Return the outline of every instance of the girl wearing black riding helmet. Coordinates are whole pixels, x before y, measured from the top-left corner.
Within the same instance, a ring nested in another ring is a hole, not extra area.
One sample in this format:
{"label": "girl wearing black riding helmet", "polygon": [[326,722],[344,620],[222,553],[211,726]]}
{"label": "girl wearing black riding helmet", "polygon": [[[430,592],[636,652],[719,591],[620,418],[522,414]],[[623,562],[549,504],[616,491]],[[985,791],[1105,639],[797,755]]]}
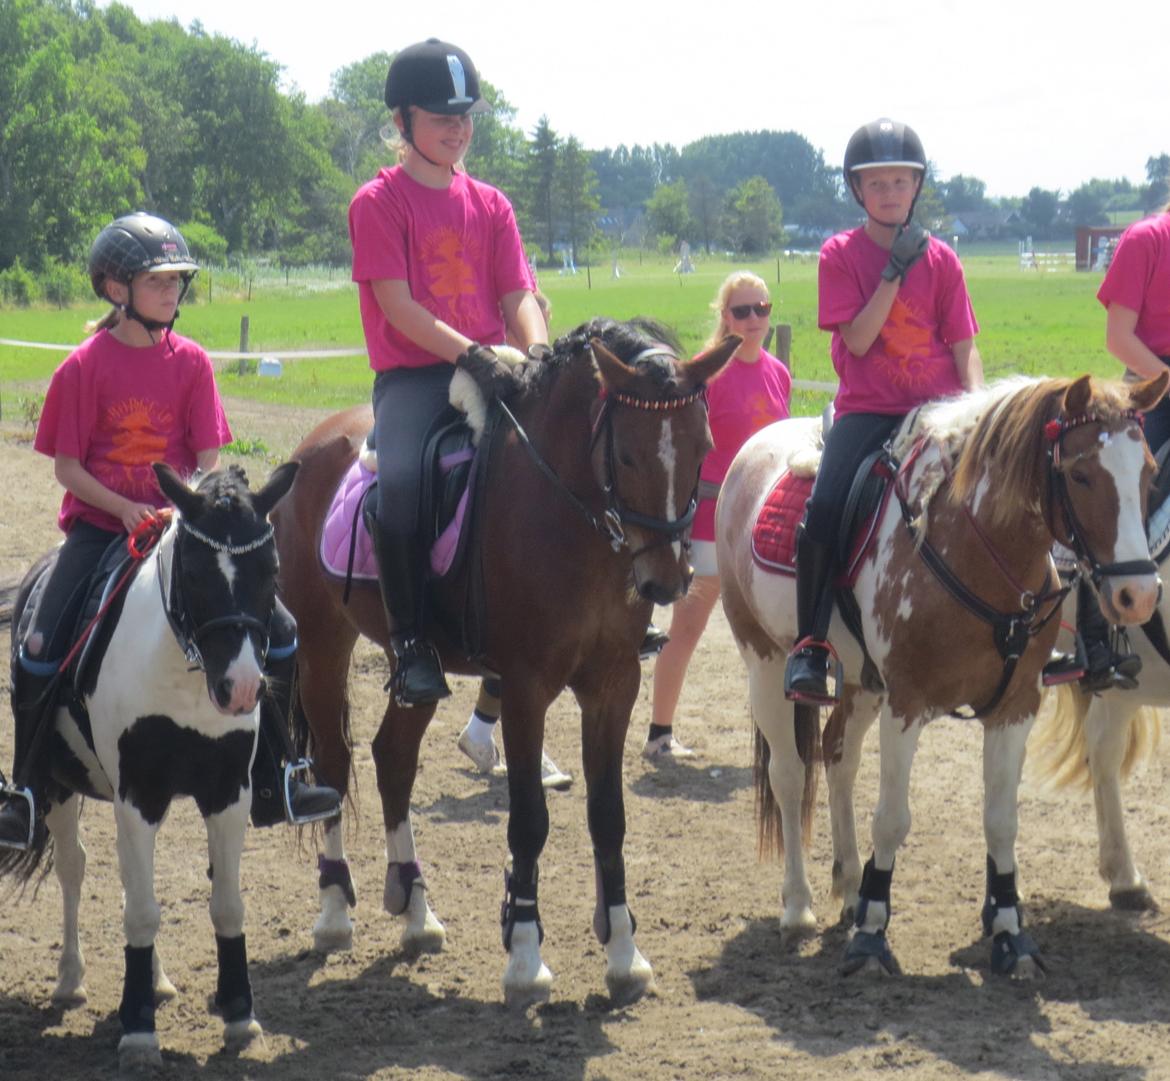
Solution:
{"label": "girl wearing black riding helmet", "polygon": [[460,47],[432,38],[404,49],[391,61],[384,96],[402,143],[399,165],[385,169],[356,192],[348,211],[353,267],[370,364],[376,374],[373,391],[378,469],[378,513],[371,526],[395,660],[391,690],[400,705],[428,704],[449,694],[438,656],[422,630],[423,567],[418,514],[421,451],[427,431],[448,406],[448,387],[458,358],[482,346],[489,362],[495,359],[489,348],[510,336],[524,349],[547,344],[548,336],[511,204],[500,191],[468,176],[460,167],[473,133],[473,114],[487,110],[474,63]]}
{"label": "girl wearing black riding helmet", "polygon": [[[33,825],[44,811],[43,759],[49,741],[36,735],[51,718],[61,680],[60,666],[72,643],[88,580],[107,549],[167,505],[151,465],[164,460],[184,476],[217,467],[220,447],[232,440],[208,354],[197,343],[172,332],[181,301],[198,269],[179,230],[163,219],[140,211],[117,219],[97,234],[87,268],[96,294],[113,308],[89,328],[93,334],[61,363],[50,381],[33,447],[54,460],[54,475],[65,491],[57,522],[65,536],[23,642],[17,643],[11,696],[16,729],[15,785],[0,787],[0,846],[27,848]],[[261,726],[271,731],[256,753],[254,796],[269,790],[277,807],[270,820],[284,819],[285,781],[277,760],[288,739],[263,718],[272,711],[264,705]],[[271,631],[269,681],[283,692],[292,671],[274,675],[278,664],[292,665],[296,626],[279,603]],[[294,812],[311,817],[339,806],[337,792],[306,786],[290,775],[287,787]],[[254,799],[257,825],[264,815]]]}
{"label": "girl wearing black riding helmet", "polygon": [[838,692],[828,689],[831,649],[827,640],[834,604],[833,579],[843,505],[860,463],[890,438],[908,413],[925,401],[982,385],[982,365],[973,339],[978,330],[959,261],[951,249],[928,234],[911,216],[925,177],[926,159],[920,139],[908,126],[883,118],[860,127],[849,140],[844,161],[845,182],[867,215],[863,226],[833,236],[822,248],[819,267],[819,326],[832,333],[831,354],[840,382],[834,405],[834,422],[827,435],[822,460],[797,541],[798,640],[788,662],[784,689],[790,699],[818,704],[835,703]]}

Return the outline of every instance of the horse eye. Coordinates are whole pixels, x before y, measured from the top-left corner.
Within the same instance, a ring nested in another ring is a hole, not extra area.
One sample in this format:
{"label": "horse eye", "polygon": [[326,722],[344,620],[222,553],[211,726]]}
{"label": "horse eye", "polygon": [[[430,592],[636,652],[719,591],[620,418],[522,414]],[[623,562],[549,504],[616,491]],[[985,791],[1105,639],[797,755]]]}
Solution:
{"label": "horse eye", "polygon": [[1086,487],[1091,487],[1091,483],[1088,474],[1078,469],[1069,470],[1071,479],[1077,484]]}
{"label": "horse eye", "polygon": [[618,457],[619,464],[627,468],[632,468],[635,466],[635,462],[632,456],[628,453],[623,451],[624,452],[619,452]]}

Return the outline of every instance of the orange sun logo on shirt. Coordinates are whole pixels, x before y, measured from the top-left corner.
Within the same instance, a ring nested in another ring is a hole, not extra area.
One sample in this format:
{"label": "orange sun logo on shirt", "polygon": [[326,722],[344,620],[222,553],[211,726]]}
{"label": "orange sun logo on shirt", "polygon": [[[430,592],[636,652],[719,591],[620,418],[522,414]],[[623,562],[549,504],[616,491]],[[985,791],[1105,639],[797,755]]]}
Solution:
{"label": "orange sun logo on shirt", "polygon": [[874,361],[887,379],[898,387],[909,388],[924,386],[929,378],[925,370],[931,347],[931,333],[930,328],[900,296],[895,302],[881,332],[882,354]]}
{"label": "orange sun logo on shirt", "polygon": [[435,298],[446,305],[452,313],[460,312],[466,298],[474,298],[476,294],[476,282],[470,259],[473,254],[467,250],[464,237],[448,226],[434,230],[424,241],[422,254],[430,281],[430,289]]}
{"label": "orange sun logo on shirt", "polygon": [[[122,481],[115,487],[144,495],[154,490],[154,473],[149,467],[152,462],[164,460],[168,444],[167,433],[175,425],[172,411],[146,399],[127,398],[110,407],[105,416],[103,426],[110,435],[111,448],[106,457],[111,466],[120,466]],[[108,467],[108,473],[117,473],[116,469]]]}

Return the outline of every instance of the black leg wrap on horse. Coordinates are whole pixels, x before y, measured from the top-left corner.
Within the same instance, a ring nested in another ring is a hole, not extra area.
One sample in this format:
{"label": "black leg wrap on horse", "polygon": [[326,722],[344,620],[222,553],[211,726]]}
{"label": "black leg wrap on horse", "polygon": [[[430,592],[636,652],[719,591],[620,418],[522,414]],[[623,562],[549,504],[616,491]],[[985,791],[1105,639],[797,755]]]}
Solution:
{"label": "black leg wrap on horse", "polygon": [[348,863],[345,859],[333,860],[319,854],[317,863],[319,874],[318,886],[323,890],[331,886],[338,886],[342,891],[346,899],[348,906],[352,908],[356,906],[356,895]]}
{"label": "black leg wrap on horse", "polygon": [[[900,974],[901,968],[889,947],[885,931],[889,924],[891,912],[890,898],[893,868],[883,871],[876,869],[874,855],[864,865],[855,920],[855,928],[850,938],[840,970],[842,975],[850,975],[865,966],[872,960],[876,960],[885,972],[892,975]],[[885,919],[881,928],[876,931],[863,930],[870,903],[882,903],[885,907]]]}
{"label": "black leg wrap on horse", "polygon": [[[1037,944],[1033,938],[1023,930],[1023,912],[1016,887],[1016,871],[1000,874],[990,855],[987,860],[987,894],[982,913],[982,925],[985,936],[993,936],[991,959],[992,972],[998,975],[1011,975],[1021,958],[1028,957],[1042,972],[1046,969]],[[1019,930],[1015,932],[1004,930],[994,933],[994,923],[997,913],[1005,909],[1014,909]]]}
{"label": "black leg wrap on horse", "polygon": [[886,913],[883,929],[888,926],[891,914],[891,906],[890,902],[893,868],[882,872],[876,869],[874,856],[871,856],[864,866],[862,879],[859,890],[859,901],[855,918],[855,925],[859,927],[863,926],[870,902],[877,902],[885,905]]}
{"label": "black leg wrap on horse", "polygon": [[513,928],[518,923],[536,923],[538,934],[538,943],[543,943],[544,934],[537,903],[537,885],[535,877],[530,883],[519,883],[513,874],[505,872],[505,896],[501,906],[500,918],[503,944],[506,951],[510,951]]}
{"label": "black leg wrap on horse", "polygon": [[153,987],[153,946],[133,947],[128,945],[124,948],[125,958],[125,975],[123,993],[118,1013],[124,1034],[154,1033],[155,1029],[155,1009]]}
{"label": "black leg wrap on horse", "polygon": [[226,1023],[243,1020],[252,1016],[253,1000],[248,972],[245,936],[241,935],[229,938],[216,935],[218,966],[219,970],[215,1000],[215,1006]]}
{"label": "black leg wrap on horse", "polygon": [[631,920],[631,933],[636,932],[637,922],[628,905],[624,877],[607,888],[600,866],[595,856],[595,873],[597,902],[593,922],[593,930],[601,945],[605,946],[609,942],[612,932],[609,914],[610,907],[616,905],[626,905]]}
{"label": "black leg wrap on horse", "polygon": [[392,862],[388,865],[384,889],[383,907],[390,915],[399,916],[406,912],[412,891],[416,883],[425,891],[426,887],[420,864],[416,861],[408,862]]}

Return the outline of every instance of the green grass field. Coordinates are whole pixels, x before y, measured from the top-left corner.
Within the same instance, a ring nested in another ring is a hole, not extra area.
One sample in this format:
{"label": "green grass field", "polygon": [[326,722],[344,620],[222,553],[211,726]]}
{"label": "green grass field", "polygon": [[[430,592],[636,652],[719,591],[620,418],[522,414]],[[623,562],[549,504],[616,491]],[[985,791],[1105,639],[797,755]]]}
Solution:
{"label": "green grass field", "polygon": [[[826,335],[816,327],[816,261],[770,260],[756,264],[699,258],[696,273],[680,277],[663,258],[628,251],[620,261],[621,277],[615,280],[608,265],[566,277],[544,270],[540,283],[553,305],[553,333],[561,333],[598,314],[617,318],[649,315],[675,328],[688,351],[699,348],[714,319],[708,306],[720,281],[731,269],[747,265],[768,281],[773,291],[774,321],[792,325],[792,363],[797,379],[833,381]],[[1095,298],[1101,273],[1023,271],[1014,252],[970,247],[961,252],[981,331],[978,340],[988,377],[1011,373],[1070,375],[1086,372],[1116,377],[1120,368],[1104,349],[1104,313]],[[185,305],[178,328],[213,352],[239,349],[241,316],[249,316],[249,350],[257,354],[319,349],[362,348],[355,288],[338,271],[333,282],[287,287],[278,282],[254,286],[250,300],[229,287],[236,284],[217,276],[210,304],[205,291]],[[346,359],[285,360],[281,378],[237,374],[236,361],[218,362],[222,393],[278,403],[339,408],[367,399],[372,378],[363,354]],[[82,340],[84,323],[103,314],[96,302],[69,309],[0,309],[0,338],[68,344]],[[0,345],[0,400],[7,416],[42,393],[63,352]],[[829,395],[799,390],[794,396],[794,412],[818,412]]]}

